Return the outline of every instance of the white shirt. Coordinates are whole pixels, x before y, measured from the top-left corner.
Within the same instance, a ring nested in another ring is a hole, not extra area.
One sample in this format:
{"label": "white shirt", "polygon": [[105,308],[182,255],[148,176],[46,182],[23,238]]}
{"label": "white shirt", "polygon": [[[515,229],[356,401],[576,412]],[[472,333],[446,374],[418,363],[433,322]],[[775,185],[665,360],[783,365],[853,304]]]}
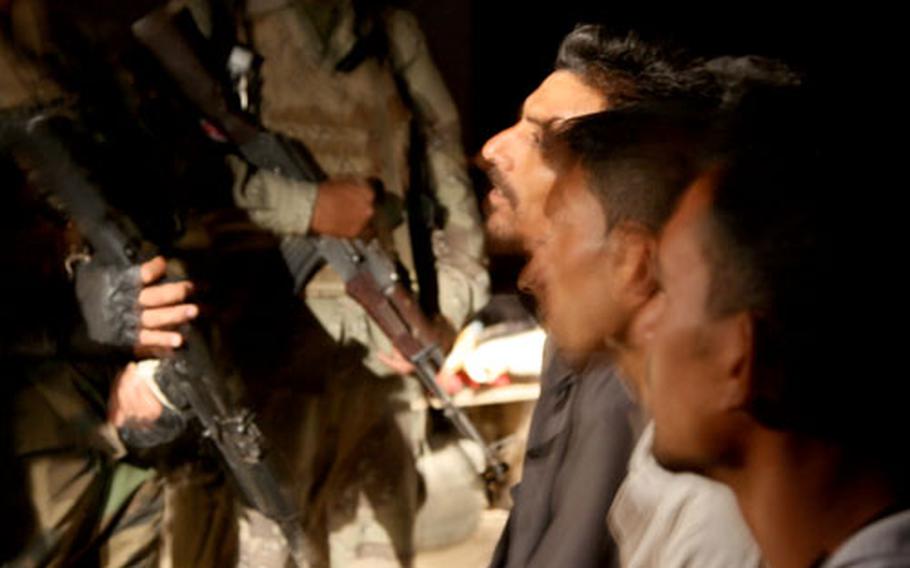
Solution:
{"label": "white shirt", "polygon": [[732,491],[724,485],[693,474],[674,474],[662,468],[651,454],[654,427],[652,422],[647,426],[634,451],[629,466],[629,473],[619,490],[608,515],[608,523],[619,547],[623,566],[630,568],[672,568],[677,567],[720,568],[757,567],[762,565],[759,550],[740,513]]}

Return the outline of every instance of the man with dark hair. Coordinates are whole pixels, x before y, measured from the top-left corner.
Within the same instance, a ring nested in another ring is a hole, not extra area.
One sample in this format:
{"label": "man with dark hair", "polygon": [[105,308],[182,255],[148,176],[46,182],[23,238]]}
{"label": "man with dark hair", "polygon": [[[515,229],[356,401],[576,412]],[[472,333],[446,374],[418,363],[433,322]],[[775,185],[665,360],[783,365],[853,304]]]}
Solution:
{"label": "man with dark hair", "polygon": [[696,62],[681,52],[672,52],[642,40],[633,32],[622,38],[609,35],[605,28],[595,25],[580,25],[565,37],[560,47],[554,70],[525,101],[519,121],[491,138],[483,147],[482,155],[487,164],[487,172],[494,185],[489,197],[491,212],[487,220],[487,232],[493,239],[516,242],[526,248],[534,239],[533,231],[540,226],[543,201],[553,181],[553,171],[543,164],[537,147],[546,127],[570,118],[640,101],[657,100],[712,100],[714,83],[706,73],[683,73]]}
{"label": "man with dark hair", "polygon": [[[855,188],[868,174],[856,153],[856,136],[844,133],[802,96],[779,92],[747,103],[738,113],[730,152],[688,189],[660,240],[658,268],[660,291],[635,325],[647,342],[647,379],[644,384],[645,399],[655,418],[654,455],[667,469],[698,473],[729,485],[769,564],[777,567],[910,566],[910,512],[906,507],[906,458],[902,448],[907,386],[875,363],[885,341],[877,335],[864,346],[862,337],[851,338],[849,349],[831,352],[845,342],[845,332],[869,330],[873,311],[852,309],[846,302],[869,298],[878,281],[864,271],[844,269],[851,259],[869,261],[885,243],[864,228],[855,202],[836,198],[838,187]],[[851,151],[849,159],[838,159],[824,147]]]}
{"label": "man with dark hair", "polygon": [[[545,156],[559,174],[546,203],[546,230],[525,273],[540,302],[553,338],[563,349],[580,355],[606,349],[638,399],[643,354],[632,333],[633,318],[654,293],[654,278],[651,269],[657,234],[673,210],[676,200],[701,167],[697,146],[705,129],[705,116],[667,106],[639,105],[574,119],[544,139]],[[628,475],[618,492],[610,510],[610,523],[624,566],[758,566],[760,557],[726,487],[692,476],[672,475],[645,459],[650,449],[649,428],[633,453]]]}
{"label": "man with dark hair", "polygon": [[636,33],[630,33],[623,37],[612,36],[603,26],[583,25],[578,27],[564,39],[560,46],[554,69],[569,71],[582,78],[586,84],[601,91],[609,99],[612,106],[643,101],[684,99],[709,101],[715,98],[717,89],[707,75],[695,73],[680,73],[695,63],[691,55],[684,50],[644,40]]}
{"label": "man with dark hair", "polygon": [[[579,356],[608,347],[622,367],[625,356],[638,357],[626,336],[637,305],[649,297],[653,287],[647,265],[653,239],[672,211],[678,196],[698,169],[698,155],[690,149],[705,120],[692,113],[664,106],[640,105],[575,118],[544,135],[544,158],[559,174],[545,204],[545,230],[522,277],[540,301],[552,336],[564,351]],[[636,298],[624,299],[620,296],[637,287]],[[641,278],[641,283],[632,286],[622,278]],[[617,239],[610,247],[600,246],[607,237]],[[576,238],[592,244],[582,247]],[[631,263],[626,269],[615,262]]]}
{"label": "man with dark hair", "polygon": [[[603,524],[606,514],[627,469],[627,463],[640,429],[638,410],[614,365],[613,356],[602,347],[595,355],[580,357],[559,350],[552,343],[547,347],[541,378],[542,391],[532,420],[521,483],[513,491],[514,504],[507,526],[496,549],[491,566],[601,566],[618,564],[616,546]],[[482,151],[494,188],[489,197],[492,210],[486,226],[492,238],[516,242],[528,252],[538,246],[545,227],[544,205],[557,173],[543,158],[541,142],[546,131],[568,119],[659,96],[681,99],[700,98],[710,91],[694,87],[703,82],[703,75],[683,73],[687,60],[680,54],[668,54],[631,34],[624,38],[611,38],[601,26],[583,25],[564,38],[554,72],[525,100],[519,122],[488,140]]]}

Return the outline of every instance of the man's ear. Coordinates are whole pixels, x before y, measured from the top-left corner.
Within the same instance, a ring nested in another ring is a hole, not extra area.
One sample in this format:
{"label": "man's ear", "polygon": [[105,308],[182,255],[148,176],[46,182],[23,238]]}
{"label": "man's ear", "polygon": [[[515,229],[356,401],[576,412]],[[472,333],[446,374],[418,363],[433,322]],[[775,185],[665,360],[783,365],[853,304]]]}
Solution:
{"label": "man's ear", "polygon": [[645,228],[634,224],[625,224],[614,229],[608,238],[612,242],[607,245],[613,249],[611,253],[615,286],[614,289],[622,304],[633,310],[637,310],[647,302],[653,294],[655,286],[654,259],[657,249],[657,242],[653,235]]}
{"label": "man's ear", "polygon": [[722,374],[718,401],[725,410],[743,409],[748,406],[752,396],[754,373],[754,321],[749,311],[742,311],[725,317],[714,325],[712,331],[719,372]]}

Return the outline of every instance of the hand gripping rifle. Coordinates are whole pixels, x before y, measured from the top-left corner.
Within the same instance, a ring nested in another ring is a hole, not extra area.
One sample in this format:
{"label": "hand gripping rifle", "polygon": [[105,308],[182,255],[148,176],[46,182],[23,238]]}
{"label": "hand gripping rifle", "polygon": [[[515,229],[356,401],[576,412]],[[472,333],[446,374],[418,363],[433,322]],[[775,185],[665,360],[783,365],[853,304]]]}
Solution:
{"label": "hand gripping rifle", "polygon": [[[284,236],[281,243],[281,250],[298,292],[321,264],[328,263],[344,281],[347,293],[362,306],[395,346],[415,367],[415,374],[426,390],[440,402],[444,413],[462,435],[477,443],[483,449],[486,466],[480,474],[489,485],[503,481],[507,466],[484,440],[463,410],[458,407],[435,380],[445,355],[435,341],[431,324],[399,280],[394,265],[375,240],[369,243],[356,239],[342,239],[325,236]],[[299,181],[319,182],[327,179],[327,175],[303,145],[262,129],[245,115],[230,109],[220,84],[208,71],[196,55],[184,32],[166,11],[158,9],[133,24],[133,33],[155,56],[176,82],[183,93],[218,131],[234,144],[243,158],[253,166]]]}
{"label": "hand gripping rifle", "polygon": [[[229,470],[237,487],[248,504],[276,522],[286,537],[295,562],[301,568],[311,565],[309,544],[304,536],[298,511],[281,487],[267,457],[264,439],[250,411],[229,405],[223,381],[218,377],[204,338],[200,332],[187,324],[180,329],[185,338],[185,346],[162,363],[169,367],[168,384],[161,387],[182,412],[198,420],[204,437],[212,441]],[[8,120],[0,123],[0,150],[9,149],[14,157],[35,174],[38,185],[56,196],[93,250],[93,260],[105,265],[126,268],[140,263],[140,239],[129,236],[117,221],[98,189],[89,183],[62,142],[51,131],[43,118],[37,117],[28,122]]]}

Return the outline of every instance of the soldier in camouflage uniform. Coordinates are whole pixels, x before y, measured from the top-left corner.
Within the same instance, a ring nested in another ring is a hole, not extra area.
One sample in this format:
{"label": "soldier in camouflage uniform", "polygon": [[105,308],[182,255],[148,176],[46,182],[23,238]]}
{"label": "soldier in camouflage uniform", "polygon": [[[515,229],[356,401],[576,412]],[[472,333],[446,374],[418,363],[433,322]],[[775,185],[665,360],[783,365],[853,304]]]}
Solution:
{"label": "soldier in camouflage uniform", "polygon": [[58,566],[81,562],[103,566],[156,566],[163,509],[163,482],[153,468],[129,452],[116,431],[127,419],[154,421],[162,409],[139,379],[135,363],[123,367],[122,358],[89,341],[82,330],[71,283],[67,281],[63,260],[66,250],[63,225],[46,219],[48,207],[39,200],[21,199],[16,194],[17,172],[7,164],[3,173],[4,201],[4,244],[3,263],[7,270],[2,303],[3,320],[2,357],[4,416],[4,467],[9,483],[4,483],[4,492],[14,499],[11,518],[22,519],[11,539],[4,536],[3,558],[15,566]]}
{"label": "soldier in camouflage uniform", "polygon": [[[4,406],[2,434],[4,507],[19,523],[1,539],[0,563],[14,567],[79,565],[118,566],[166,566],[179,557],[172,549],[162,550],[162,526],[165,521],[165,481],[149,459],[142,459],[123,443],[117,428],[151,428],[162,412],[162,403],[153,393],[130,352],[116,351],[89,339],[63,260],[80,245],[65,220],[28,182],[8,154],[0,153],[0,187],[4,188],[2,230],[4,277],[0,307],[3,318],[0,355],[4,379],[1,393]],[[52,80],[34,55],[42,54],[41,6],[30,2],[18,2],[0,11],[0,21],[12,34],[0,33],[0,120],[19,120],[42,114],[68,115],[74,99]],[[198,308],[183,303],[191,287],[185,282],[154,285],[164,274],[165,261],[158,257],[131,272],[135,321],[129,344],[139,351],[167,350],[182,340],[172,329],[196,315]],[[196,550],[193,565],[205,565],[211,551]]]}
{"label": "soldier in camouflage uniform", "polygon": [[[386,194],[407,200],[406,191],[417,186],[409,154],[417,131],[425,146],[421,155],[431,195],[443,212],[444,222],[431,233],[440,311],[450,327],[457,328],[488,299],[489,279],[486,270],[478,208],[466,172],[457,113],[413,15],[404,11],[349,0],[250,0],[242,4],[245,38],[261,59],[260,118],[265,127],[304,143],[330,178],[321,184],[293,181],[236,162],[235,202],[260,226],[279,234],[320,234],[351,238],[362,233],[378,209],[369,180],[380,180]],[[408,368],[360,306],[345,295],[343,282],[326,266],[306,284],[306,304],[337,344],[335,355],[320,354],[321,367],[300,367],[300,381],[315,373],[324,375],[325,393],[301,399],[294,409],[303,418],[291,448],[309,531],[326,542],[326,561],[333,565],[409,565],[414,551],[414,522],[422,499],[415,461],[426,450],[426,412],[417,408],[424,397],[417,381],[400,373]],[[418,281],[407,216],[417,212],[404,210],[402,223],[378,236],[392,258],[405,267],[416,293]],[[347,355],[355,345],[361,352],[354,360]],[[206,21],[197,7],[196,21]]]}

